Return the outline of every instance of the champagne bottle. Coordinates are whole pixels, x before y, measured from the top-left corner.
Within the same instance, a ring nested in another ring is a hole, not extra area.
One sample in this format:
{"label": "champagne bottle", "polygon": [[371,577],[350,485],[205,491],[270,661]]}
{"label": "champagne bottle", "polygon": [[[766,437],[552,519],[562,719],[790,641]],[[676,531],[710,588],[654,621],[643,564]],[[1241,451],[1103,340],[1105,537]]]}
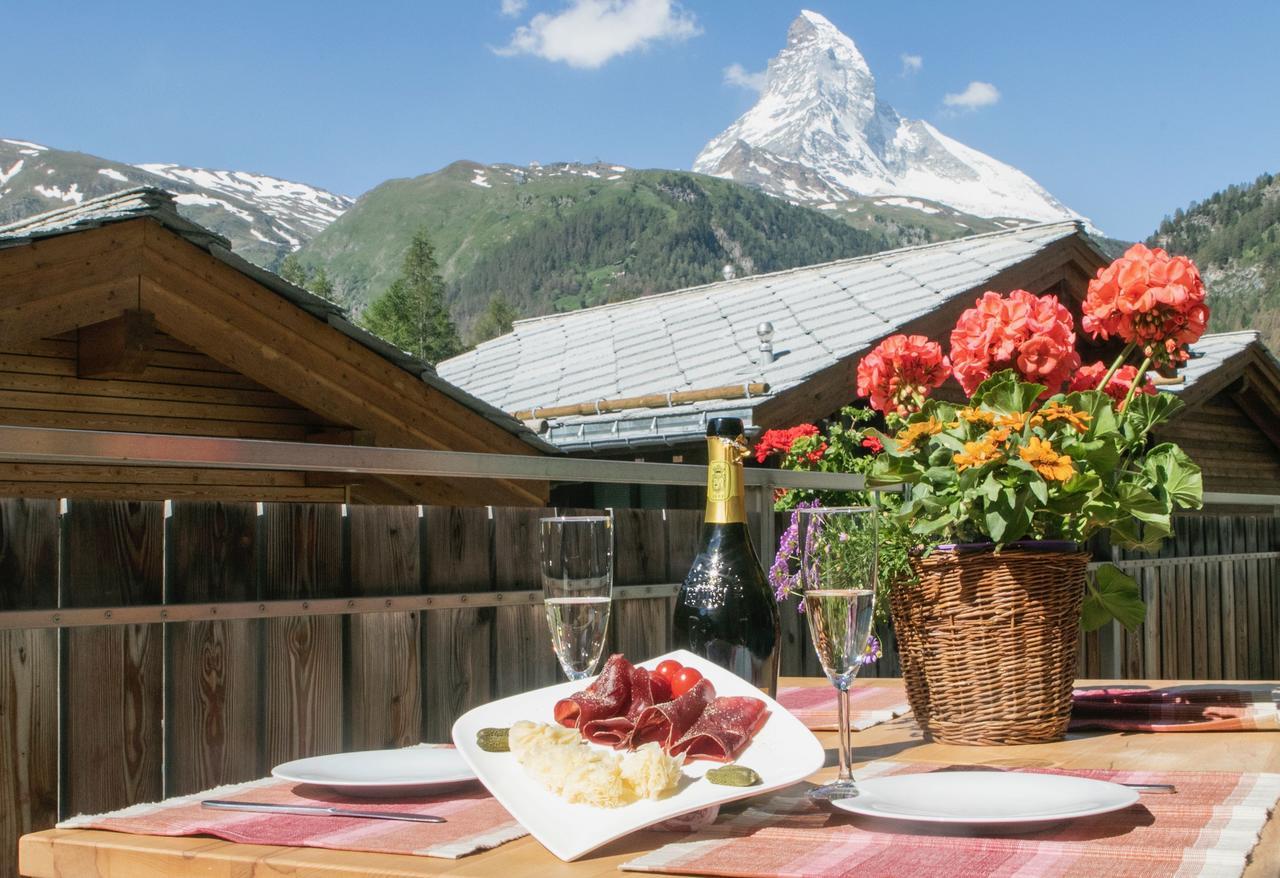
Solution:
{"label": "champagne bottle", "polygon": [[778,607],[748,534],[743,489],[743,459],[748,452],[743,435],[743,422],[736,418],[713,418],[707,425],[708,461],[707,500],[700,549],[679,591],[673,618],[673,648],[684,648],[733,672],[775,695],[779,661],[780,627]]}

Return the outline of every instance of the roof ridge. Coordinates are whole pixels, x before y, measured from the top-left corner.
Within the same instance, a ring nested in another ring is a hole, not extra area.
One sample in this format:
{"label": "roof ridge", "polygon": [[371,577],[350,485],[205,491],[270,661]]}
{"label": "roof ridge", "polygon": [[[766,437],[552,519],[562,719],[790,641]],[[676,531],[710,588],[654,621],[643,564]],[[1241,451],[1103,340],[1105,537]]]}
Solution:
{"label": "roof ridge", "polygon": [[[619,302],[608,303],[572,311],[526,318],[514,321],[513,326],[528,325],[546,321],[559,320],[581,314],[596,313],[609,309],[625,308],[639,302],[644,302],[690,294],[713,287],[725,286],[739,282],[757,282],[765,279],[837,266],[844,266],[884,259],[895,254],[912,253],[941,248],[958,242],[1007,236],[1059,226],[1070,227],[1083,234],[1087,234],[1081,221],[1073,220],[1063,220],[1032,224],[950,239],[880,251],[874,253],[783,269],[777,271],[751,275],[727,281],[712,281],[704,284],[651,294]],[[492,343],[495,339],[476,347]]]}
{"label": "roof ridge", "polygon": [[176,211],[176,205],[171,193],[159,188],[150,186],[139,186],[117,191],[79,202],[58,207],[36,214],[30,215],[0,226],[0,235],[8,235],[29,226],[43,225],[62,216],[72,216],[100,206],[123,202],[136,198],[142,201],[149,210],[161,210],[166,208]]}

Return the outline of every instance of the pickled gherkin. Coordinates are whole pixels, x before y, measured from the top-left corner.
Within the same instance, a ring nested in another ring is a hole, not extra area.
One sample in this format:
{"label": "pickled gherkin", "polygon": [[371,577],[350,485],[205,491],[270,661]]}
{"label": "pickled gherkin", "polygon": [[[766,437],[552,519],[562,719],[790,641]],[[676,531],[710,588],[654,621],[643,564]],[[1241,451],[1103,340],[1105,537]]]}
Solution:
{"label": "pickled gherkin", "polygon": [[758,785],[762,783],[762,779],[754,770],[744,766],[736,765],[728,765],[710,770],[704,775],[712,784],[731,786],[745,787]]}
{"label": "pickled gherkin", "polygon": [[483,728],[477,732],[477,744],[481,750],[488,752],[509,752],[509,728]]}

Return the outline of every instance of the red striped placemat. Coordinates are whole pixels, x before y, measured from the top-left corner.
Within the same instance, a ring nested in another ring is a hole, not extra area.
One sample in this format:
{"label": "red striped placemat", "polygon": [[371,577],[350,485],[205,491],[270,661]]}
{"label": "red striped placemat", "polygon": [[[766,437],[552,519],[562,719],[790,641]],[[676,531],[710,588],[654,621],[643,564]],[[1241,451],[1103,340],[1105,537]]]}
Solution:
{"label": "red striped placemat", "polygon": [[[80,816],[58,823],[58,828],[100,829],[147,835],[174,836],[209,835],[239,843],[291,846],[417,855],[454,859],[485,850],[526,835],[527,831],[478,783],[435,796],[385,800],[342,796],[320,788],[272,778],[267,778],[101,814]],[[294,815],[206,809],[199,803],[212,798],[238,801],[349,807],[362,810],[407,812],[445,817],[446,823],[434,824],[363,818]]]}
{"label": "red striped placemat", "polygon": [[[894,823],[834,813],[813,804],[797,788],[754,802],[741,812],[725,814],[712,826],[621,865],[627,871],[714,876],[776,878],[813,878],[817,876],[855,876],[859,878],[899,878],[910,875],[940,875],[982,878],[1033,876],[1040,878],[1173,878],[1177,876],[1239,876],[1280,794],[1280,774],[1091,770],[1043,772],[1133,783],[1173,783],[1178,791],[1171,795],[1144,795],[1137,804],[1123,811],[1077,819],[1026,835],[964,834],[956,829]],[[883,761],[869,764],[855,773],[861,777],[968,767]]]}
{"label": "red striped placemat", "polygon": [[[901,680],[887,686],[853,686],[850,690],[850,717],[852,730],[862,730],[905,714],[910,709]],[[780,704],[804,723],[807,728],[817,731],[837,729],[836,689],[827,684],[826,686],[784,687],[779,689],[777,699]]]}
{"label": "red striped placemat", "polygon": [[1251,686],[1225,686],[1221,684],[1192,684],[1158,689],[1115,688],[1076,690],[1073,694],[1072,728],[1162,732],[1236,731],[1280,730],[1280,690],[1268,684]]}

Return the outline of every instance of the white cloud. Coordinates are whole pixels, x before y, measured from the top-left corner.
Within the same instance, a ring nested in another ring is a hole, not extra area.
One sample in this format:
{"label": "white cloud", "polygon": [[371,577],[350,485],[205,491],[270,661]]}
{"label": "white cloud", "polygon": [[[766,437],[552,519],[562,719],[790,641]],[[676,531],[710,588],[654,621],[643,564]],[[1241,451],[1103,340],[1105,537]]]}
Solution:
{"label": "white cloud", "polygon": [[520,15],[524,10],[527,4],[525,0],[502,0],[500,10],[502,15],[510,17],[515,17]]}
{"label": "white cloud", "polygon": [[527,54],[579,68],[591,69],[598,68],[613,58],[647,46],[656,41],[682,41],[702,33],[695,17],[670,0],[569,0],[568,5],[557,14],[540,13],[516,30],[507,46],[493,50],[500,55]]}
{"label": "white cloud", "polygon": [[767,71],[761,71],[753,73],[746,70],[741,64],[734,63],[724,68],[723,74],[725,83],[759,92],[763,90],[767,81]]}
{"label": "white cloud", "polygon": [[900,57],[902,64],[901,76],[906,76],[921,71],[923,64],[923,59],[921,55],[903,53]]}
{"label": "white cloud", "polygon": [[1001,97],[998,90],[993,84],[979,81],[971,81],[963,91],[958,93],[949,93],[944,96],[943,103],[948,107],[964,110],[974,110],[997,103]]}

